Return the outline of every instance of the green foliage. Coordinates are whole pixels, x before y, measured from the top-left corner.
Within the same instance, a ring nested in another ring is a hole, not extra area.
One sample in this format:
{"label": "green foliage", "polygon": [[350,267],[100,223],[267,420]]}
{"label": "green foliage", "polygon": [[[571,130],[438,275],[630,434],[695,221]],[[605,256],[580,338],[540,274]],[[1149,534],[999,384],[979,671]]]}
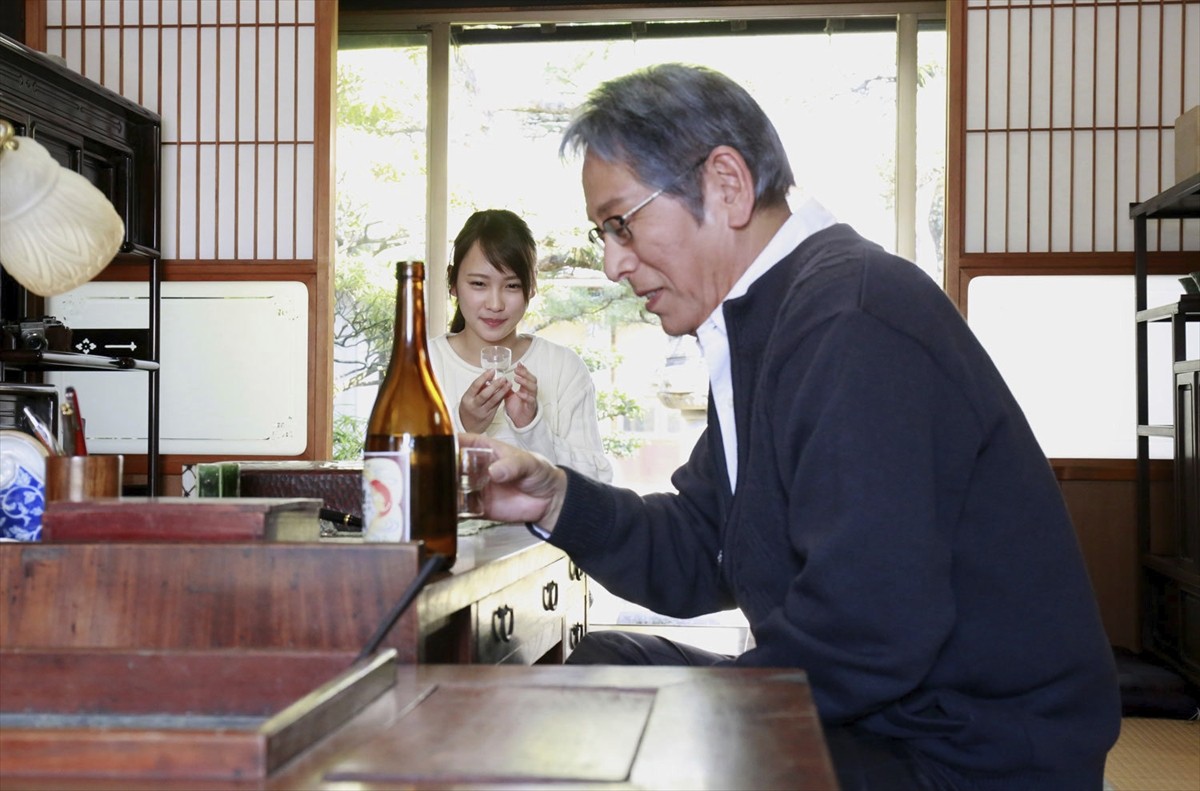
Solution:
{"label": "green foliage", "polygon": [[596,404],[598,416],[601,421],[624,416],[636,420],[643,416],[643,411],[641,405],[625,392],[615,388],[598,392]]}
{"label": "green foliage", "polygon": [[627,432],[619,431],[613,431],[602,435],[602,443],[605,453],[614,458],[627,458],[633,455],[644,444],[641,439]]}
{"label": "green foliage", "polygon": [[390,358],[395,312],[395,288],[386,288],[372,281],[361,261],[350,259],[341,263],[335,271],[334,363],[349,367],[339,370],[348,371],[337,385],[339,390],[380,383]]}
{"label": "green foliage", "polygon": [[333,439],[333,452],[335,460],[354,460],[361,459],[365,440],[366,425],[367,421],[359,419],[349,415],[339,415],[334,418]]}

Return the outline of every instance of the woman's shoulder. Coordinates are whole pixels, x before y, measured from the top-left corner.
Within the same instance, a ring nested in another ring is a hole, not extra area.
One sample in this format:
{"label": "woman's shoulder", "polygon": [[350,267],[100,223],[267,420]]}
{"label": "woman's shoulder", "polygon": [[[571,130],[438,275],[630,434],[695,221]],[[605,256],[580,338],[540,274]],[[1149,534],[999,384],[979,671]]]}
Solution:
{"label": "woman's shoulder", "polygon": [[552,359],[558,361],[577,361],[582,365],[582,358],[571,348],[537,335],[528,335],[530,342],[528,349],[519,361],[534,360],[538,358]]}
{"label": "woman's shoulder", "polygon": [[469,369],[471,367],[458,353],[451,342],[454,333],[445,333],[432,339],[429,344],[430,356],[439,363],[453,366],[459,368]]}

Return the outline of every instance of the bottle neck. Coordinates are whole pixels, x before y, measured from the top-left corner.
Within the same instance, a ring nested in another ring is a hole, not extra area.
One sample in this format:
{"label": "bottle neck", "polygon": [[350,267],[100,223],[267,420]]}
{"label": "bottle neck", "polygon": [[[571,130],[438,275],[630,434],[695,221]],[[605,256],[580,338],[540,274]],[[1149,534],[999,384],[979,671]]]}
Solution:
{"label": "bottle neck", "polygon": [[392,358],[402,357],[409,360],[415,360],[425,355],[427,345],[424,299],[424,275],[423,266],[418,263],[402,263],[397,266],[398,286]]}

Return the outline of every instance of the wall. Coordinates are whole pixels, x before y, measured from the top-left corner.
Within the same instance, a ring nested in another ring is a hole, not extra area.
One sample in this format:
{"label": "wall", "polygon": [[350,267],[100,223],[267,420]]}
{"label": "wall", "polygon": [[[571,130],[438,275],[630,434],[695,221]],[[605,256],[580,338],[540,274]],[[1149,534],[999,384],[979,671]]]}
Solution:
{"label": "wall", "polygon": [[[202,300],[225,298],[225,311],[175,310],[174,297],[164,299],[164,356],[162,360],[164,469],[170,482],[184,462],[227,456],[242,442],[254,457],[328,458],[331,451],[332,392],[331,295],[332,56],[337,7],[333,0],[26,0],[26,44],[63,58],[71,68],[161,115],[162,121],[164,295],[187,290],[177,284],[204,283]],[[300,321],[281,322],[269,333],[252,331],[255,318],[234,306],[248,288],[269,308],[275,291],[288,294],[300,283]],[[281,414],[268,379],[273,345],[300,350],[296,386],[300,399]],[[138,274],[111,267],[98,279],[110,284],[138,280]],[[213,340],[199,357],[183,347],[193,340]],[[173,329],[180,353],[168,358]],[[195,361],[215,359],[219,370]]]}
{"label": "wall", "polygon": [[[1181,112],[1200,102],[1200,3],[1195,0],[1148,2],[1032,2],[1025,0],[969,0],[947,4],[951,53],[947,227],[947,291],[969,318],[971,279],[1012,275],[1133,275],[1132,228],[1128,204],[1151,197],[1174,183],[1173,122]],[[1077,529],[1110,638],[1115,645],[1140,649],[1133,459],[1052,459]],[[1150,272],[1156,274],[1185,273],[1194,268],[1200,246],[1200,220],[1159,222],[1150,241]],[[1155,507],[1166,514],[1170,503],[1170,461],[1153,463]],[[1057,390],[1066,409],[1091,395],[1086,370],[1076,370],[1075,385]],[[1133,335],[1133,289],[1130,277],[1129,333]],[[1135,371],[1130,360],[1128,380],[1132,392]],[[1131,412],[1128,422],[1131,438],[1137,421]]]}

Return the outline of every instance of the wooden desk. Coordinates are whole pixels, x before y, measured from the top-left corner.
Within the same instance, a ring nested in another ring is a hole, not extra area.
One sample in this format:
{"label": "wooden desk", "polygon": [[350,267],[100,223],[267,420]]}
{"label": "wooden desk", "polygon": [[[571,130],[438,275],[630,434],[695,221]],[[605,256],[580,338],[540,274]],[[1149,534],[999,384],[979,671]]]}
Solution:
{"label": "wooden desk", "polygon": [[[7,789],[94,789],[257,788],[280,789],[470,788],[709,789],[835,789],[836,783],[804,673],[798,671],[721,668],[558,666],[515,667],[430,665],[398,665],[394,686],[361,707],[343,726],[312,742],[273,773],[241,779],[220,776],[236,750],[232,741],[214,750],[214,732],[154,731],[133,746],[137,755],[122,761],[115,749],[94,749],[92,770],[75,758],[88,735],[64,731],[61,736],[76,747],[54,756],[53,736],[25,741],[25,755],[41,751],[40,758],[23,758],[12,729],[0,733],[12,749],[0,754],[0,787]],[[38,674],[52,673],[57,664],[43,660],[7,664],[10,675],[25,675],[32,687]],[[210,761],[186,755],[191,740],[200,748],[207,736]],[[130,695],[114,696],[110,689],[94,693],[125,708]],[[98,736],[129,747],[129,739],[109,731]],[[207,774],[202,778],[175,771],[190,760],[190,771]],[[44,695],[53,696],[62,683],[46,683]],[[91,694],[84,690],[71,704],[77,706]],[[133,680],[144,689],[147,672]],[[128,774],[136,764],[141,776]]]}
{"label": "wooden desk", "polygon": [[[419,559],[416,545],[351,542],[259,543],[80,543],[0,544],[0,649],[136,649],[165,651],[221,649],[358,651],[418,572]],[[460,539],[459,557],[450,572],[433,579],[383,643],[397,649],[400,662],[506,663],[561,662],[586,630],[586,580],[561,552],[530,535],[523,525],[500,525]]]}
{"label": "wooden desk", "polygon": [[460,537],[457,560],[450,573],[428,584],[417,601],[420,637],[423,648],[422,661],[442,663],[529,664],[536,662],[562,663],[587,631],[587,581],[583,573],[562,551],[531,535],[524,525],[509,524],[485,529],[476,535]]}

